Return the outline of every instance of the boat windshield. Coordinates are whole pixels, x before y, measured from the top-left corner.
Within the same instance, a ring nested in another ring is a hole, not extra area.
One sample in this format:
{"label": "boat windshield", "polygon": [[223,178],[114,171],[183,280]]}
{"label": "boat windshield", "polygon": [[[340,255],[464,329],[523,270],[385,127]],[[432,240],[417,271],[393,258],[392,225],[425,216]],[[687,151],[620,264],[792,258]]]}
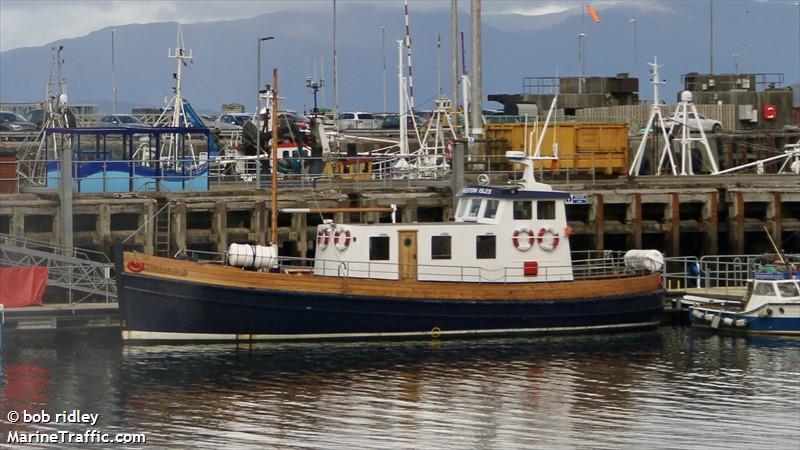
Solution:
{"label": "boat windshield", "polygon": [[772,283],[766,282],[760,282],[756,284],[752,295],[769,296],[776,296],[775,290]]}
{"label": "boat windshield", "polygon": [[486,207],[484,211],[484,218],[490,219],[494,219],[497,213],[499,202],[498,200],[487,200]]}
{"label": "boat windshield", "polygon": [[465,205],[467,204],[467,200],[461,199],[458,203],[456,215],[456,217],[460,217],[463,216],[464,212]]}
{"label": "boat windshield", "polygon": [[478,216],[479,208],[480,210],[481,200],[479,199],[471,199],[469,207],[468,216],[468,217],[472,218],[476,218]]}
{"label": "boat windshield", "polygon": [[781,282],[777,283],[778,290],[782,298],[783,297],[796,297],[800,296],[800,289],[799,291],[797,283],[790,281],[787,282]]}

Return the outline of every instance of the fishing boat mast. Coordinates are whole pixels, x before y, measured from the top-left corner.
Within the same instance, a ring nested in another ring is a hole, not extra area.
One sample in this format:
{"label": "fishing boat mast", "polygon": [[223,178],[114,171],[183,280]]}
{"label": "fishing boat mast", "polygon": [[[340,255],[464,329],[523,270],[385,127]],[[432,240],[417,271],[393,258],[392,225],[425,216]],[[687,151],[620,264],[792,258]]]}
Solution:
{"label": "fishing boat mast", "polygon": [[271,244],[277,247],[278,237],[278,211],[277,207],[278,183],[277,171],[278,167],[278,152],[277,150],[278,138],[278,71],[275,67],[273,71],[272,112],[272,137],[271,146],[272,160],[271,169],[272,173],[271,184]]}
{"label": "fishing boat mast", "polygon": [[[187,53],[184,46],[181,24],[178,24],[177,38],[175,51],[168,50],[168,57],[176,60],[177,67],[176,71],[173,75],[175,79],[174,95],[170,101],[168,101],[165,109],[156,121],[154,127],[164,126],[168,126],[176,128],[188,126],[192,122],[187,119],[184,104],[184,99],[182,95],[182,68],[187,64],[186,60],[192,61],[193,57],[191,48]],[[178,159],[179,143],[179,136],[174,134],[169,134],[164,136],[164,142],[161,149],[161,156],[173,161]],[[190,141],[188,146],[190,150],[192,159],[195,158],[193,146]],[[167,119],[167,115],[171,110],[172,114],[171,119]]]}

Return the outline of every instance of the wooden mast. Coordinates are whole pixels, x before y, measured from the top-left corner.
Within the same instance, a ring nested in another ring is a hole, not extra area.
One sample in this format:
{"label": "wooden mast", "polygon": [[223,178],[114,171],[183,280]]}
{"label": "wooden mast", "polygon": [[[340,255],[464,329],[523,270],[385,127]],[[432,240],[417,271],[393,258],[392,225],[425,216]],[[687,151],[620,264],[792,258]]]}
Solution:
{"label": "wooden mast", "polygon": [[278,204],[277,200],[278,186],[278,179],[277,175],[278,169],[278,155],[277,151],[278,143],[278,70],[274,67],[273,72],[272,113],[272,168],[271,191],[271,245],[277,245],[278,237]]}

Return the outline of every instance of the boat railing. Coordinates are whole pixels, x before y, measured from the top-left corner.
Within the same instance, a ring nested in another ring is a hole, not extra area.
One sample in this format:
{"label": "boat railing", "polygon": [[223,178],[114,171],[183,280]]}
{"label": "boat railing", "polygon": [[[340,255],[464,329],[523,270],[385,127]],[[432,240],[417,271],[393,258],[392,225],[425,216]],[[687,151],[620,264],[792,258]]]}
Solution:
{"label": "boat railing", "polygon": [[[577,258],[569,265],[540,266],[535,276],[525,275],[525,267],[490,267],[431,264],[407,264],[379,261],[352,261],[279,256],[276,270],[288,273],[313,272],[330,276],[383,279],[397,279],[404,275],[421,280],[459,282],[490,282],[495,283],[543,280],[554,281],[574,279],[578,280],[610,278],[614,277],[640,275],[647,272],[625,266],[623,252],[611,251],[603,252],[577,252]],[[228,256],[222,252],[191,250],[182,250],[175,254],[176,258],[211,264],[225,264]]]}
{"label": "boat railing", "polygon": [[[740,294],[746,287],[748,280],[753,278],[761,266],[761,261],[764,255],[758,254],[745,254],[741,255],[707,255],[699,258],[691,256],[687,257],[672,257],[666,258],[665,284],[668,290],[676,290],[697,289],[705,293]],[[785,256],[791,260],[800,257],[797,253]]]}

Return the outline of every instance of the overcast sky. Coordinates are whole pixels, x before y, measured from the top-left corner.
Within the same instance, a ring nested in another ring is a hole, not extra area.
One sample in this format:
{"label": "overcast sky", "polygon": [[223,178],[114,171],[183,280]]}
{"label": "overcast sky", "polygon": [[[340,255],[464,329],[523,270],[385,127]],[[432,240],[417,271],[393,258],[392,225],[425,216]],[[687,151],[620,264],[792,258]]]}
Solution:
{"label": "overcast sky", "polygon": [[[252,17],[261,13],[285,10],[317,9],[331,11],[333,0],[296,0],[292,1],[270,0],[140,0],[136,1],[124,0],[0,0],[0,51],[23,47],[38,46],[60,39],[78,37],[108,26],[116,26],[133,23],[145,23],[169,21],[188,23]],[[482,13],[487,15],[510,13],[533,15],[560,12],[569,9],[577,9],[582,2],[575,0],[559,1],[539,0],[482,0]],[[356,14],[358,5],[366,3],[388,8],[402,8],[402,0],[337,0],[337,13]],[[408,0],[412,16],[414,10],[446,9],[450,8],[450,0]],[[605,6],[623,1],[589,1],[600,9]],[[470,0],[458,0],[459,10],[468,11],[470,7]]]}

